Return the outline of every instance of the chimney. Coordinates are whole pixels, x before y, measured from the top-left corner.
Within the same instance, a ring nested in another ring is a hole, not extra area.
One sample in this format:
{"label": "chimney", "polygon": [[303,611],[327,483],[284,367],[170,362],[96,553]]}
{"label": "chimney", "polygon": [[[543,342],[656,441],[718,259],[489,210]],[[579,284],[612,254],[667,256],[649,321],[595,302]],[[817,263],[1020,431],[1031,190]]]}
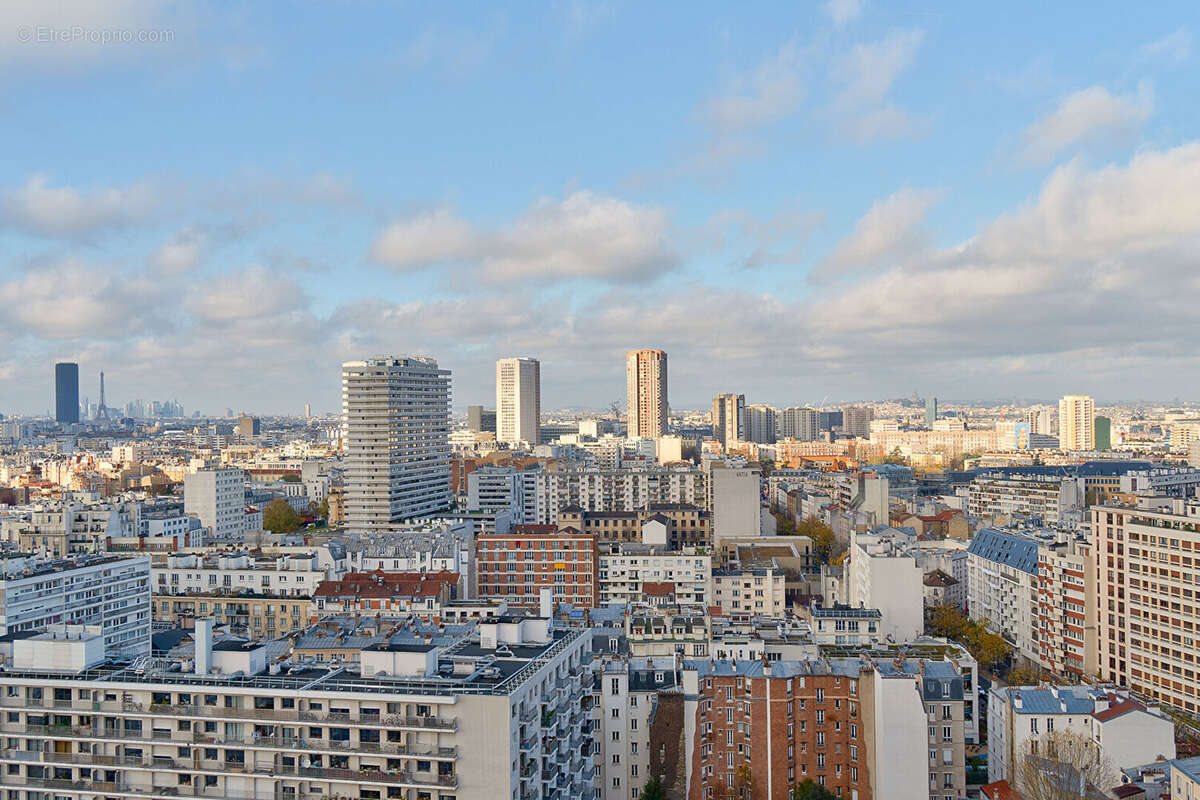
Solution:
{"label": "chimney", "polygon": [[209,618],[195,619],[195,631],[194,635],[195,649],[194,657],[195,673],[202,676],[207,675],[212,663],[213,635],[213,620]]}

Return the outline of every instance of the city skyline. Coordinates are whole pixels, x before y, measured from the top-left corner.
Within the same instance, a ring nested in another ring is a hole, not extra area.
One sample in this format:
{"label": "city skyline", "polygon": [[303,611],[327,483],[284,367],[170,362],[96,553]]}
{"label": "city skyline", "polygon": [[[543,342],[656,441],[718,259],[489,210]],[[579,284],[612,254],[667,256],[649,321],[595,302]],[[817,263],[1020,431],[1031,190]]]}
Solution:
{"label": "city skyline", "polygon": [[[282,31],[268,6],[194,13],[151,1],[47,12],[41,4],[12,4],[1,23],[0,56],[21,79],[0,83],[4,99],[32,123],[0,131],[9,158],[0,168],[0,412],[41,413],[54,407],[45,377],[53,362],[78,362],[87,383],[104,368],[113,398],[179,397],[188,409],[251,408],[264,413],[337,408],[337,364],[397,351],[436,358],[456,375],[458,403],[488,402],[496,358],[527,352],[544,363],[543,407],[598,406],[622,397],[620,357],[630,349],[656,346],[672,354],[672,397],[677,407],[701,407],[731,387],[753,403],[793,404],[908,396],[915,388],[950,402],[1002,397],[1174,398],[1198,393],[1187,337],[1200,287],[1189,278],[1200,235],[1200,140],[1197,136],[1196,8],[1177,2],[1134,17],[1114,3],[1077,16],[1058,9],[1033,30],[1023,9],[1001,20],[953,4],[879,7],[850,0],[742,14],[716,4],[643,10],[617,4],[562,3],[521,15],[456,6],[409,10],[308,8]],[[69,25],[172,32],[168,42],[21,41],[22,26]]]}

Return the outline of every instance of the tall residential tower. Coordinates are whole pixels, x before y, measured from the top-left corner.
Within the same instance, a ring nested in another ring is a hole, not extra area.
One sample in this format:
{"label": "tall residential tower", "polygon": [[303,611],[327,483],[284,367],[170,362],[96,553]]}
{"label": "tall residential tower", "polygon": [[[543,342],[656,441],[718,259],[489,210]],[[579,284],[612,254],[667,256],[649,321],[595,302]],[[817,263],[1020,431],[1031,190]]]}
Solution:
{"label": "tall residential tower", "polygon": [[714,438],[727,450],[745,438],[744,421],[745,399],[743,394],[724,393],[719,395],[712,401],[712,426]]}
{"label": "tall residential tower", "polygon": [[628,352],[627,360],[627,436],[631,438],[644,438],[657,439],[666,433],[668,407],[667,384],[667,354],[663,350],[643,349]]}
{"label": "tall residential tower", "polygon": [[506,358],[496,361],[496,437],[498,442],[526,442],[535,446],[540,443],[540,362],[531,358]]}
{"label": "tall residential tower", "polygon": [[1094,449],[1094,429],[1095,409],[1094,400],[1088,395],[1066,395],[1059,401],[1059,447],[1063,450],[1076,450],[1089,451]]}
{"label": "tall residential tower", "polygon": [[351,532],[388,531],[393,522],[434,514],[446,509],[450,503],[449,464],[449,429],[450,371],[439,369],[436,359],[401,356],[343,363],[342,374],[347,526]]}

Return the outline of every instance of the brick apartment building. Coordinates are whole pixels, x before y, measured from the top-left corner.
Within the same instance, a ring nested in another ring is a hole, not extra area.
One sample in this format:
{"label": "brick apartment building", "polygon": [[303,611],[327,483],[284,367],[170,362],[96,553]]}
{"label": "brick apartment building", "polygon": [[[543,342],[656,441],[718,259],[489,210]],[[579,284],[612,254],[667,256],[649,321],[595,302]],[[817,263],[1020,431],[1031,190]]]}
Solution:
{"label": "brick apartment building", "polygon": [[538,608],[540,589],[550,587],[554,603],[568,602],[578,608],[594,608],[598,603],[598,549],[596,536],[574,530],[561,530],[555,525],[518,525],[511,534],[482,534],[476,540],[477,593],[481,599],[497,598],[506,600],[510,609]]}
{"label": "brick apartment building", "polygon": [[642,541],[643,527],[650,522],[657,522],[666,528],[666,544],[673,549],[711,546],[712,513],[699,507],[685,503],[649,503],[646,508],[635,511],[586,511],[577,505],[566,506],[558,511],[558,523],[561,528],[572,528],[595,536],[600,543]]}

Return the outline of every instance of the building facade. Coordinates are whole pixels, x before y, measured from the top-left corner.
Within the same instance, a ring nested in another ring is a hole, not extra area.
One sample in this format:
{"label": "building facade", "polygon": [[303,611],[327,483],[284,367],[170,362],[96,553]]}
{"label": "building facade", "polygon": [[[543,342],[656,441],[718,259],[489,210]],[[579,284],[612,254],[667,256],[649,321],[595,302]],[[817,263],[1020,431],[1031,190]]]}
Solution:
{"label": "building facade", "polygon": [[208,530],[207,541],[221,543],[234,543],[243,541],[246,532],[245,505],[245,473],[239,469],[224,469],[220,470],[203,470],[184,476],[184,513],[196,515]]}
{"label": "building facade", "polygon": [[499,443],[511,443],[524,442],[534,446],[541,442],[540,419],[540,361],[530,358],[506,358],[496,361],[496,438]]}
{"label": "building facade", "polygon": [[386,531],[397,521],[431,515],[450,507],[449,430],[450,371],[439,369],[435,359],[404,356],[343,363],[342,370],[343,408],[343,437],[345,454],[346,526],[354,532]]}
{"label": "building facade", "polygon": [[599,600],[597,575],[599,570],[597,542],[594,536],[574,531],[559,531],[555,525],[518,525],[512,534],[484,534],[476,538],[477,589],[480,599],[504,599],[511,609],[531,609],[540,607],[540,590],[549,587],[554,604],[569,603],[578,608],[595,608]]}
{"label": "building facade", "polygon": [[667,432],[668,398],[668,381],[667,354],[663,350],[643,349],[629,352],[626,359],[627,393],[627,436],[633,438],[658,439]]}
{"label": "building facade", "polygon": [[1088,395],[1067,395],[1059,400],[1059,446],[1065,450],[1074,450],[1091,451],[1095,449],[1095,401]]}

